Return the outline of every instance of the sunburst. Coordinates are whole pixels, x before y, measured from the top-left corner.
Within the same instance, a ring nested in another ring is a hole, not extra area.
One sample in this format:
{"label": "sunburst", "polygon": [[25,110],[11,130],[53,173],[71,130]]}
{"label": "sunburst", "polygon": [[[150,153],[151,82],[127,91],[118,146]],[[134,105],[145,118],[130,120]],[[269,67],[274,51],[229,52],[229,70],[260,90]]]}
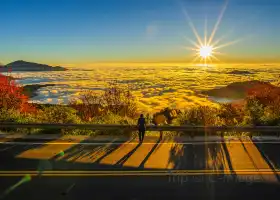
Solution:
{"label": "sunburst", "polygon": [[202,39],[198,33],[193,23],[186,10],[184,8],[183,10],[189,25],[191,29],[197,40],[196,42],[188,38],[185,38],[193,45],[192,47],[184,46],[185,49],[195,51],[194,58],[192,61],[194,64],[199,58],[201,63],[202,61],[205,65],[209,63],[210,62],[208,61],[213,62],[213,60],[220,61],[217,57],[216,55],[220,55],[224,54],[218,51],[217,50],[236,43],[240,41],[240,39],[221,44],[221,40],[222,41],[224,37],[220,38],[215,41],[213,41],[216,33],[221,22],[224,14],[226,10],[228,3],[228,1],[226,1],[217,20],[211,33],[209,37],[208,38],[207,31],[207,18],[205,19],[204,32],[204,38]]}

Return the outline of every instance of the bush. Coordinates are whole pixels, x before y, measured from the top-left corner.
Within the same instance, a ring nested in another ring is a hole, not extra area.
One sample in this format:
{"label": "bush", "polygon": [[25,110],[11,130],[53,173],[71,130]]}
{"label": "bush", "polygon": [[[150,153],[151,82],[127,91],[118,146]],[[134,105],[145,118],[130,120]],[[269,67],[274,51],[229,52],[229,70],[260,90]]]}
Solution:
{"label": "bush", "polygon": [[136,100],[132,95],[129,89],[122,87],[120,87],[114,84],[110,84],[101,95],[93,91],[85,91],[80,97],[71,100],[70,106],[77,110],[79,115],[83,120],[88,121],[95,117],[105,115],[109,113],[116,115],[131,117],[136,117],[137,113],[137,104]]}
{"label": "bush", "polygon": [[261,86],[255,87],[251,89],[247,92],[246,102],[245,112],[248,116],[247,119],[251,124],[256,125],[279,125],[280,123],[280,88],[269,84],[262,84]]}
{"label": "bush", "polygon": [[19,110],[22,112],[28,112],[35,111],[35,108],[28,104],[28,97],[23,94],[23,88],[17,85],[11,77],[0,74],[0,109],[2,109],[9,110],[7,109]]}
{"label": "bush", "polygon": [[128,125],[132,125],[134,124],[135,126],[136,121],[128,117],[125,117],[111,113],[109,113],[106,115],[94,118],[91,122],[91,123],[102,124],[119,124]]}
{"label": "bush", "polygon": [[[133,119],[128,117],[125,117],[113,114],[114,113],[109,113],[106,115],[94,118],[90,123],[95,124],[113,124],[130,125],[136,125],[136,120]],[[117,130],[109,130],[97,131],[96,134],[118,134],[131,135],[132,133],[131,131],[125,130],[115,129]]]}
{"label": "bush", "polygon": [[172,109],[167,107],[168,108],[163,109],[159,112],[158,112],[153,115],[152,122],[157,125],[158,124],[172,124],[174,119],[175,119],[179,116],[178,115],[182,113],[180,110],[176,109]]}
{"label": "bush", "polygon": [[[0,122],[5,122],[24,123],[37,123],[38,121],[36,117],[32,114],[26,113],[22,113],[18,110],[8,109],[10,110],[5,109],[1,109],[0,112]],[[11,132],[30,133],[34,133],[39,131],[39,129],[34,128],[30,129],[24,128],[3,128],[0,130],[7,132]]]}
{"label": "bush", "polygon": [[102,98],[96,92],[92,91],[86,91],[80,95],[81,96],[76,99],[74,99],[70,100],[70,107],[71,107],[78,111],[77,112],[81,119],[85,121],[89,121],[94,117],[101,116],[104,110],[102,106],[102,101],[101,103]]}
{"label": "bush", "polygon": [[[75,109],[63,106],[52,106],[48,107],[44,107],[38,114],[38,118],[40,122],[47,123],[66,123],[66,124],[70,123],[77,124],[81,123],[81,120],[76,114],[77,111]],[[45,133],[53,133],[72,134],[79,134],[79,130],[65,129],[50,129],[42,132]]]}
{"label": "bush", "polygon": [[104,93],[102,96],[102,104],[106,111],[106,112],[115,114],[123,116],[134,117],[136,116],[137,112],[137,104],[136,100],[132,94],[128,87],[127,88],[118,86],[115,84],[110,84],[108,88],[106,88]]}
{"label": "bush", "polygon": [[193,107],[186,110],[181,114],[179,114],[178,118],[174,121],[177,121],[174,123],[181,125],[200,125],[211,126],[220,125],[221,123],[221,121],[219,117],[218,116],[218,110],[215,108],[214,108],[207,106],[195,106],[197,107]]}
{"label": "bush", "polygon": [[266,107],[265,106],[263,115],[260,119],[260,121],[261,121],[263,125],[271,126],[275,126],[280,125],[280,115],[276,112],[275,111],[273,108],[274,107]]}
{"label": "bush", "polygon": [[247,98],[247,99],[245,107],[245,112],[248,117],[248,122],[253,125],[262,125],[261,120],[260,120],[264,113],[264,107],[257,99],[253,98]]}
{"label": "bush", "polygon": [[242,107],[236,106],[233,104],[229,103],[227,104],[220,104],[220,110],[219,108],[218,113],[217,117],[218,117],[221,119],[222,125],[233,126],[239,125],[243,123],[244,115],[244,111]]}
{"label": "bush", "polygon": [[81,121],[81,120],[76,114],[77,111],[75,109],[63,106],[53,106],[49,107],[44,107],[38,115],[40,121],[48,123],[80,123]]}

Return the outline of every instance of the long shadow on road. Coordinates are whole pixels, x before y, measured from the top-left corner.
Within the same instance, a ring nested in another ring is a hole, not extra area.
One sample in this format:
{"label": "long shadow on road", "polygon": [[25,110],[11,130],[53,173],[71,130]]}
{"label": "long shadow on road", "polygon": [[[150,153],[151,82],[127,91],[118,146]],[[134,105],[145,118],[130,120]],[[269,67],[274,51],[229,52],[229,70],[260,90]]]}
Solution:
{"label": "long shadow on road", "polygon": [[145,164],[150,157],[153,153],[158,147],[159,146],[162,139],[162,133],[156,143],[149,152],[144,159],[140,164],[139,167],[140,169],[144,169]]}
{"label": "long shadow on road", "polygon": [[[20,142],[20,144],[1,144],[0,149],[0,157],[1,161],[0,170],[36,170],[40,168],[48,170],[68,170],[74,169],[79,170],[79,166],[81,169],[93,169],[97,167],[96,163],[101,168],[108,168],[108,165],[99,165],[98,163],[99,159],[95,159],[99,157],[100,160],[108,155],[118,148],[121,144],[113,139],[104,144],[90,145],[83,145],[83,143],[87,143],[91,141],[85,140],[81,141],[80,144],[62,141],[60,137],[48,140],[36,139],[30,139],[26,138],[14,139],[8,141],[11,142]],[[81,165],[75,161],[80,160],[86,159],[89,164],[88,165],[81,163]],[[90,156],[97,161],[94,166],[89,160]],[[55,143],[57,140],[63,143],[62,144],[52,144],[53,142]],[[135,138],[133,138],[126,142],[130,142]]]}
{"label": "long shadow on road", "polygon": [[[4,143],[0,144],[0,157],[1,161],[0,170],[12,170],[17,169],[28,168],[25,164],[26,162],[21,159],[16,158],[16,157],[24,152],[27,152],[34,149],[39,149],[47,145],[46,144],[45,142],[44,144],[42,139],[31,139],[27,136],[25,137],[10,139],[6,141],[8,143]],[[58,139],[59,139],[59,137],[47,140],[47,142],[52,142]],[[16,144],[16,143],[20,143],[21,144]],[[28,159],[23,159],[26,160]]]}
{"label": "long shadow on road", "polygon": [[213,170],[217,169],[222,170],[229,170],[228,167],[232,170],[230,155],[229,155],[227,147],[224,143],[209,143],[205,143],[199,144],[194,143],[192,144],[174,143],[174,144],[170,151],[169,160],[170,163],[173,163],[175,169],[203,170],[211,169]]}
{"label": "long shadow on road", "polygon": [[132,150],[124,156],[118,161],[117,161],[115,165],[120,166],[122,166],[133,154],[141,145],[143,143],[139,143],[136,147],[135,146],[133,150]]}
{"label": "long shadow on road", "polygon": [[276,172],[279,170],[280,166],[280,155],[279,157],[280,144],[274,144],[258,143],[254,143],[255,147],[256,146],[263,158],[266,162],[272,171],[274,172],[277,179],[280,183],[280,177],[278,173]]}

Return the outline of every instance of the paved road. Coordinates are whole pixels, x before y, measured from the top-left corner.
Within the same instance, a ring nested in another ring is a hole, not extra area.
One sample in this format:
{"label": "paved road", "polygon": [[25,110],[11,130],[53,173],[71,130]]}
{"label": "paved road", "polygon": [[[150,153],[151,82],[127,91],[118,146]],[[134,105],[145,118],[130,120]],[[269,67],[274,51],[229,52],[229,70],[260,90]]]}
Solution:
{"label": "paved road", "polygon": [[[102,200],[109,199],[168,199],[166,198],[175,199],[238,199],[268,199],[280,194],[278,186],[274,184],[262,183],[256,183],[249,185],[245,183],[225,183],[221,182],[213,183],[202,182],[198,183],[194,182],[193,183],[189,182],[181,185],[179,182],[169,182],[168,177],[160,176],[148,176],[150,177],[137,176],[129,177],[40,177],[42,178],[37,177],[27,183],[23,184],[2,198],[5,199],[27,199],[31,200],[68,199],[98,199]],[[8,185],[12,185],[19,180],[15,178],[6,178],[1,181],[0,186],[2,190]]]}
{"label": "paved road", "polygon": [[0,138],[0,145],[0,191],[3,199],[17,199],[21,198],[36,199],[77,199],[81,197],[85,199],[134,199],[161,198],[169,196],[173,198],[192,197],[209,199],[230,198],[236,197],[241,198],[261,198],[265,195],[280,194],[279,181],[280,143],[272,140],[263,141],[244,139],[234,139],[223,142],[212,140],[196,140],[176,139],[172,137],[166,138],[149,137],[140,145],[136,139],[120,139],[113,137],[105,139],[90,140],[84,137],[76,137],[74,138],[33,139],[15,138]]}

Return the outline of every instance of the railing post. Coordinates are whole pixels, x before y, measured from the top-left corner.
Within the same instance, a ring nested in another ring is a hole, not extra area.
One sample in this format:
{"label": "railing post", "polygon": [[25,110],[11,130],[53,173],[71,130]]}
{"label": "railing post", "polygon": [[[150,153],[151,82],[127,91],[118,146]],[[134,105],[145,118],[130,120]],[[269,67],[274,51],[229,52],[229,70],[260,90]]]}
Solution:
{"label": "railing post", "polygon": [[249,134],[249,135],[250,138],[251,140],[253,135],[251,131]]}
{"label": "railing post", "polygon": [[[184,131],[188,135],[193,138],[195,137],[197,132],[201,133],[201,132],[206,130],[211,132],[214,131],[216,132],[221,131],[217,136],[220,134],[221,137],[224,138],[224,135],[227,130],[232,130],[243,132],[248,132],[251,139],[253,136],[254,132],[270,131],[269,135],[277,135],[278,139],[280,136],[280,126],[258,127],[237,127],[239,126],[233,127],[224,127],[214,126],[210,127],[200,126],[183,126],[185,125],[179,126],[154,126],[148,125],[146,130],[157,131],[161,131],[163,137],[163,131]],[[21,129],[22,128],[28,131],[28,134],[31,134],[32,129],[50,129],[57,130],[62,129],[66,130],[71,129],[79,129],[100,130],[106,131],[115,129],[122,130],[125,132],[129,132],[137,128],[133,125],[124,125],[102,124],[67,124],[51,123],[29,123],[27,124],[19,123],[1,122],[0,127],[4,129],[7,128],[17,128]]]}

